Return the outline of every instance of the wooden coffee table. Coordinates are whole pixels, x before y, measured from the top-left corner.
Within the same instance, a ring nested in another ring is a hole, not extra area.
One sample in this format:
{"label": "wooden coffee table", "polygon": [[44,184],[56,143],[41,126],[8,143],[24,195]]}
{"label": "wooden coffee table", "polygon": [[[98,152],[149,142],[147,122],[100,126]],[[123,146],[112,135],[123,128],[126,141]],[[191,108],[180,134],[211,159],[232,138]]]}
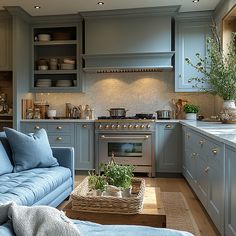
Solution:
{"label": "wooden coffee table", "polygon": [[162,227],[162,228],[166,227],[166,217],[164,209],[163,204],[160,197],[160,189],[155,187],[146,187],[145,190],[143,211],[139,214],[130,215],[120,214],[103,213],[85,212],[80,211],[72,210],[72,203],[70,202],[66,205],[64,209],[63,209],[68,217],[73,219],[77,219],[81,220],[90,221],[101,224],[112,224],[139,225],[157,227]]}

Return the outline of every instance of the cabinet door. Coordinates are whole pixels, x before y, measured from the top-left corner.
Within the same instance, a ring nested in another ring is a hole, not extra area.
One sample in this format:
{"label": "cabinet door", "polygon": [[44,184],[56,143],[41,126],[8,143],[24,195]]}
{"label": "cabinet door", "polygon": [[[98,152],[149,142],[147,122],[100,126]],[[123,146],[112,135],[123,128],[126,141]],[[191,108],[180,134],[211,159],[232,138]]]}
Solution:
{"label": "cabinet door", "polygon": [[158,172],[167,172],[180,173],[182,172],[181,165],[182,161],[181,152],[181,129],[179,125],[180,124],[165,123],[163,124],[157,124],[157,164],[156,168]]}
{"label": "cabinet door", "polygon": [[225,190],[226,195],[225,202],[225,235],[230,236],[236,236],[236,173],[235,169],[236,163],[236,149],[231,149],[233,148],[226,147],[226,152],[225,150],[226,156],[226,173],[225,171],[226,177],[225,181],[226,187],[226,192]]}
{"label": "cabinet door", "polygon": [[13,70],[12,69],[12,22],[10,17],[5,17],[0,15],[0,57],[0,70],[5,71]]}
{"label": "cabinet door", "polygon": [[76,124],[76,137],[75,156],[75,169],[80,170],[89,170],[94,168],[94,124],[84,123],[82,124]]}
{"label": "cabinet door", "polygon": [[[200,53],[201,57],[205,58],[206,54],[206,39],[210,34],[210,22],[191,22],[187,23],[185,22],[177,23],[176,32],[176,49],[175,60],[176,64],[175,69],[175,92],[195,92],[200,90],[197,88],[193,88],[193,86],[196,82],[194,81],[190,82],[191,78],[195,77],[202,76],[196,69],[186,63],[185,58],[189,58],[194,64],[196,61],[196,53]],[[207,85],[203,83],[203,87],[207,87]]]}
{"label": "cabinet door", "polygon": [[196,169],[198,158],[198,156],[196,152],[195,152],[191,149],[187,149],[186,156],[186,178],[193,189],[196,191]]}
{"label": "cabinet door", "polygon": [[206,209],[207,207],[208,189],[208,176],[209,168],[208,163],[204,161],[200,156],[198,159],[196,169],[197,167],[196,176],[197,185],[197,189],[196,193],[198,197]]}

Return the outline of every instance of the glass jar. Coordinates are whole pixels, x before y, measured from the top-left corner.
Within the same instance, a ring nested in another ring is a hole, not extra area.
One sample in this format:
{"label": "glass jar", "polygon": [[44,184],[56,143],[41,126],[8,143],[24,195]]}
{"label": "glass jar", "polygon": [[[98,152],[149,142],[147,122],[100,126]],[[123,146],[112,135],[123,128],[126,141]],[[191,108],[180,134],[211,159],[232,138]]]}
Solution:
{"label": "glass jar", "polygon": [[41,119],[40,109],[39,108],[35,108],[34,117],[34,119]]}
{"label": "glass jar", "polygon": [[26,119],[33,119],[34,115],[33,109],[29,108],[26,113]]}

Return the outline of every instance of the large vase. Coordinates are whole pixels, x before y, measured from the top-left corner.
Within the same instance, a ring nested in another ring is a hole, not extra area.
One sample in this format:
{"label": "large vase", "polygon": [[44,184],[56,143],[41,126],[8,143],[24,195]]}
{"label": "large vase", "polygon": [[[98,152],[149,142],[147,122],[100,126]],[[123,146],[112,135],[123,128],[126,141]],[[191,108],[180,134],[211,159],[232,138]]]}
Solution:
{"label": "large vase", "polygon": [[235,100],[225,100],[223,104],[223,106],[222,110],[219,115],[220,117],[220,121],[221,119],[222,123],[228,124],[232,124],[236,123],[236,111]]}

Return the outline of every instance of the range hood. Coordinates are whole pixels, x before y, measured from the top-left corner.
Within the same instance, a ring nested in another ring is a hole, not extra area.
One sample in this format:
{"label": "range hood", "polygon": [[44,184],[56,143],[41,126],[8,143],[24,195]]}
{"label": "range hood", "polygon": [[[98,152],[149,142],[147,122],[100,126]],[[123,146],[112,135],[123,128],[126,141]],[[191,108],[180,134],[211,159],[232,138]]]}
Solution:
{"label": "range hood", "polygon": [[82,69],[86,72],[95,73],[111,73],[134,72],[155,72],[170,71],[173,69],[172,62],[172,58],[175,52],[171,51],[171,52],[146,53],[137,53],[115,54],[99,54],[90,55],[83,54],[84,63],[85,67]]}
{"label": "range hood", "polygon": [[92,12],[80,13],[84,20],[84,47],[83,62],[83,70],[86,72],[106,73],[135,72],[156,72],[169,70],[173,69],[172,60],[174,53],[174,40],[174,24],[173,17],[179,9],[179,6],[175,6],[171,7],[147,8],[136,9]]}

